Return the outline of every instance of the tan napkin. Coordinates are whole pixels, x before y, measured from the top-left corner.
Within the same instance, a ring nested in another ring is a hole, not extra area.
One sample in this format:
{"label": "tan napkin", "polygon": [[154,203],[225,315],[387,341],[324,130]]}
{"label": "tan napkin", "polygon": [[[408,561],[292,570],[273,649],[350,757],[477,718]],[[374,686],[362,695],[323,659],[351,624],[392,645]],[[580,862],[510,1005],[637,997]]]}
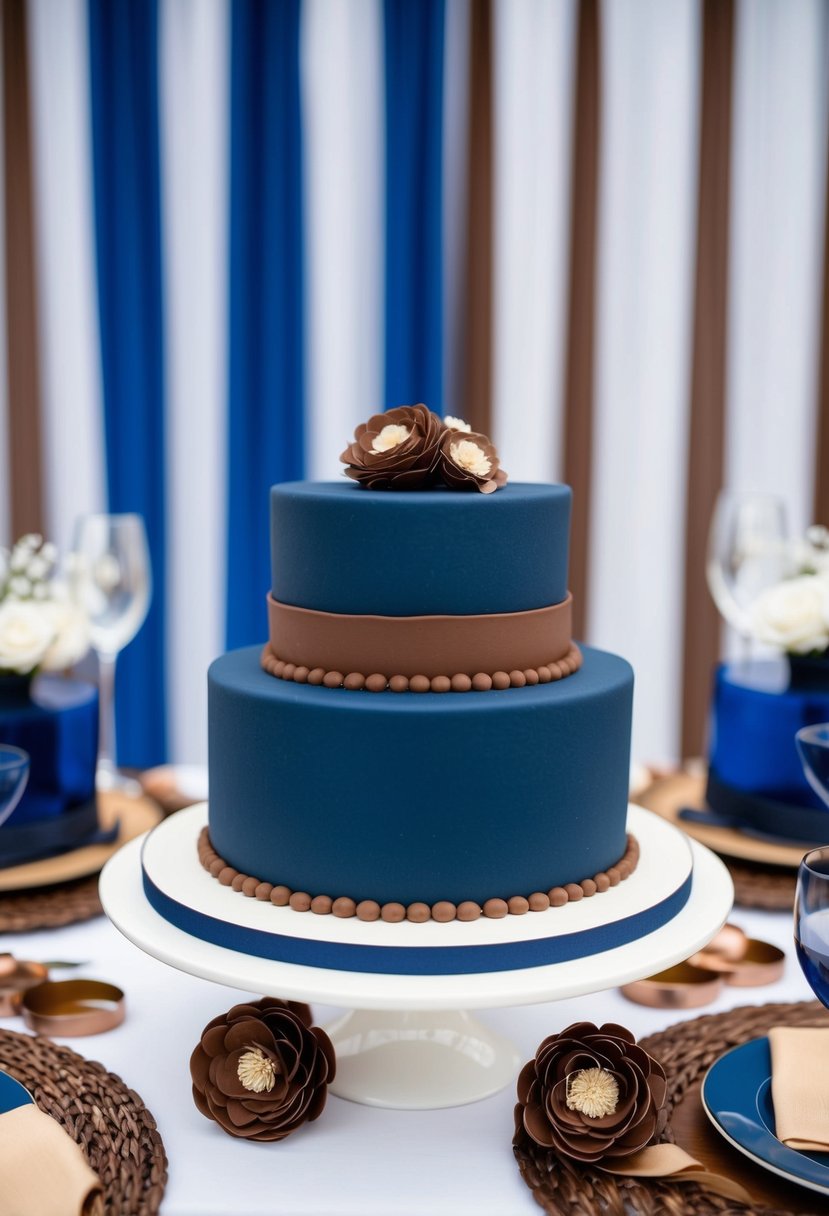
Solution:
{"label": "tan napkin", "polygon": [[611,1165],[604,1162],[596,1163],[598,1168],[615,1175],[659,1179],[674,1183],[694,1183],[726,1198],[748,1204],[752,1202],[751,1197],[741,1185],[732,1179],[711,1172],[677,1144],[661,1143],[643,1149],[630,1157],[615,1161]]}
{"label": "tan napkin", "polygon": [[791,1148],[801,1151],[829,1151],[829,1029],[776,1027],[769,1032],[772,1064],[772,1094],[777,1138]]}
{"label": "tan napkin", "polygon": [[103,1213],[102,1189],[98,1178],[89,1166],[81,1150],[51,1117],[30,1104],[0,1115],[0,1216],[98,1216]]}

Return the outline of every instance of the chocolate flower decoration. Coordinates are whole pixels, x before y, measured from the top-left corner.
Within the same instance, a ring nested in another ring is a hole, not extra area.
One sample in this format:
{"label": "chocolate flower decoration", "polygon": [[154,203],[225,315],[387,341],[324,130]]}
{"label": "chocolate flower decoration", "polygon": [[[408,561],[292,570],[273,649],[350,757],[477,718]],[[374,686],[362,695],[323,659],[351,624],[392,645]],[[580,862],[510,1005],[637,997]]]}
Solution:
{"label": "chocolate flower decoration", "polygon": [[441,418],[422,404],[395,408],[384,414],[377,414],[356,428],[354,440],[339,457],[347,466],[345,474],[370,489],[399,490],[419,489],[432,482],[439,453],[439,442],[444,429]]}
{"label": "chocolate flower decoration", "polygon": [[439,468],[440,476],[449,488],[459,490],[478,490],[484,493],[490,493],[506,483],[508,474],[499,468],[498,454],[492,442],[485,435],[450,428],[444,431],[440,445]]}
{"label": "chocolate flower decoration", "polygon": [[257,1141],[275,1141],[283,1139],[305,1122],[315,1120],[324,1109],[328,1084],[335,1076],[335,1058],[332,1044],[323,1030],[312,1026],[309,1006],[265,997],[258,1001],[238,1005],[208,1023],[190,1060],[194,1102],[203,1115],[214,1120],[231,1135]]}
{"label": "chocolate flower decoration", "polygon": [[638,1046],[629,1030],[611,1023],[599,1027],[584,1021],[542,1041],[535,1057],[523,1067],[517,1083],[516,1134],[523,1128],[538,1145],[585,1164],[628,1157],[657,1139],[667,1120],[667,1081],[661,1065]]}

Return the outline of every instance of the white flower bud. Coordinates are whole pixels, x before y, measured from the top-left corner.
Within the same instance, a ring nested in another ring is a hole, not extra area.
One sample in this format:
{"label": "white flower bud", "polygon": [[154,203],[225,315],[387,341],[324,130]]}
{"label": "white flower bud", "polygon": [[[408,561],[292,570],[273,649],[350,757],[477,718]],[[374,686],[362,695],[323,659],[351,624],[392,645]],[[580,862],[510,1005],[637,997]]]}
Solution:
{"label": "white flower bud", "polygon": [[19,574],[11,578],[9,585],[10,592],[22,599],[28,597],[32,591],[32,585],[28,578]]}
{"label": "white flower bud", "polygon": [[26,571],[27,577],[33,582],[41,582],[48,576],[50,569],[50,564],[39,555],[35,555],[31,559],[28,564]]}

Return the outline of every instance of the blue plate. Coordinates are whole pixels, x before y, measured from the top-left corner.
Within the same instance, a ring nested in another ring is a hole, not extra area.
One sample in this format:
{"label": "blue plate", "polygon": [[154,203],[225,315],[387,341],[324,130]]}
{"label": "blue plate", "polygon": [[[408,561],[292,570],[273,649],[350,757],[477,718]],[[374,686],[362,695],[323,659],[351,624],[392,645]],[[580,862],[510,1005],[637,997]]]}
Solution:
{"label": "blue plate", "polygon": [[701,1095],[704,1110],[716,1129],[737,1149],[762,1167],[790,1181],[829,1196],[829,1153],[798,1152],[777,1140],[771,1094],[771,1060],[768,1038],[762,1037],[731,1049],[713,1064],[704,1078]]}
{"label": "blue plate", "polygon": [[0,1070],[0,1115],[4,1114],[28,1104],[33,1104],[33,1099],[24,1086],[6,1072]]}

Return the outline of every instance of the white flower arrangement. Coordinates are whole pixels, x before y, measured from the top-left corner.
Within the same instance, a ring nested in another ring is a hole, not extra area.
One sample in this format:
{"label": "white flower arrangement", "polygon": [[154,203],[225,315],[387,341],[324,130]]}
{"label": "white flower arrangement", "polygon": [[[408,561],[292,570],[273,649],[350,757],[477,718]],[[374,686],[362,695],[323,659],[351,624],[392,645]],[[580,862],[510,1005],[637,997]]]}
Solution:
{"label": "white flower arrangement", "polygon": [[88,622],[85,614],[71,599],[66,585],[56,577],[57,548],[36,534],[26,534],[9,551],[0,549],[0,672],[26,676],[38,671],[60,671],[70,667],[84,656],[89,648]]}
{"label": "white flower arrangement", "polygon": [[765,589],[753,602],[749,611],[752,634],[756,640],[785,652],[804,655],[825,650],[829,645],[829,574],[807,574],[782,581]]}
{"label": "white flower arrangement", "polygon": [[829,529],[815,524],[807,530],[804,538],[796,541],[791,548],[790,575],[763,590],[750,604],[748,614],[750,635],[757,641],[786,653],[800,655],[820,653],[829,649]]}

